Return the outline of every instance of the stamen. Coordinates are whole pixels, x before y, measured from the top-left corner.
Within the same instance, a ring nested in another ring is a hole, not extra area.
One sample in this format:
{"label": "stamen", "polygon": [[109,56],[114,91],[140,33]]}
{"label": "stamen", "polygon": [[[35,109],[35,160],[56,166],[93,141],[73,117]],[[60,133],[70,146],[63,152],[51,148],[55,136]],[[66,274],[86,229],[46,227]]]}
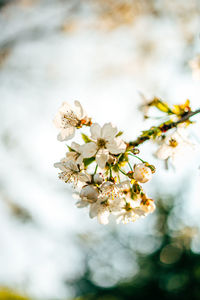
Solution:
{"label": "stamen", "polygon": [[104,148],[106,144],[106,140],[105,140],[101,138],[100,137],[97,141],[97,144],[98,148]]}
{"label": "stamen", "polygon": [[178,145],[178,143],[176,139],[172,138],[169,140],[169,145],[172,147],[177,147]]}

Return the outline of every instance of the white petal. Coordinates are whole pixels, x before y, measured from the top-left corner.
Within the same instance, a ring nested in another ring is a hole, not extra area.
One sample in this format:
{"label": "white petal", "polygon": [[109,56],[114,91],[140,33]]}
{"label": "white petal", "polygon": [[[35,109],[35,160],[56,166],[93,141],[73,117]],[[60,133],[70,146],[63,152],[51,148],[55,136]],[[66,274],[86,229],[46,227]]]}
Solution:
{"label": "white petal", "polygon": [[141,202],[141,198],[138,196],[139,197],[134,200],[130,198],[130,200],[129,198],[127,202],[129,203],[129,204],[131,208],[135,208],[140,206]]}
{"label": "white petal", "polygon": [[66,169],[62,162],[56,162],[58,163],[54,163],[54,167],[57,168],[58,168],[62,171],[66,171]]}
{"label": "white petal", "polygon": [[90,209],[89,214],[90,218],[93,218],[97,216],[98,209],[98,205],[95,203],[96,204],[92,204],[90,205]]}
{"label": "white petal", "polygon": [[92,124],[90,128],[91,136],[92,139],[96,140],[101,137],[101,128],[99,124],[97,123],[93,123],[95,124]]}
{"label": "white petal", "polygon": [[123,140],[119,138],[116,138],[106,143],[106,146],[110,153],[115,154],[124,153],[126,149],[126,145],[123,141]]}
{"label": "white petal", "polygon": [[74,142],[71,143],[71,148],[77,152],[80,153],[80,145],[78,143]]}
{"label": "white petal", "polygon": [[104,192],[104,190],[110,189],[108,188],[112,186],[115,184],[109,181],[105,181],[107,182],[103,182],[103,183],[100,188],[101,188],[101,191]]}
{"label": "white petal", "polygon": [[150,198],[149,200],[149,204],[147,205],[142,205],[142,209],[148,214],[149,213],[153,213],[156,207],[154,201],[153,202]]}
{"label": "white petal", "polygon": [[71,105],[66,102],[63,102],[61,108],[60,106],[59,112],[64,113],[66,113],[72,111],[72,109]]}
{"label": "white petal", "polygon": [[83,161],[83,157],[84,156],[80,155],[79,156],[76,160],[77,164],[79,164],[81,166]]}
{"label": "white petal", "polygon": [[80,171],[79,170],[76,162],[75,162],[71,160],[72,161],[67,161],[65,164],[66,168],[68,168],[73,171],[76,172]]}
{"label": "white petal", "polygon": [[99,167],[103,169],[105,167],[107,160],[108,162],[109,155],[109,151],[106,149],[101,149],[97,152],[96,157],[96,161],[99,166]]}
{"label": "white petal", "polygon": [[55,117],[53,121],[54,124],[56,128],[61,128],[62,120],[62,118],[60,112],[58,112]]}
{"label": "white petal", "polygon": [[102,184],[104,180],[103,174],[99,173],[95,174],[93,177],[94,183],[98,184]]}
{"label": "white petal", "polygon": [[134,170],[134,179],[142,183],[144,183],[150,180],[151,180],[152,176],[152,173],[150,168],[148,167],[143,163],[138,163],[140,164],[135,165]]}
{"label": "white petal", "polygon": [[121,214],[117,216],[116,217],[116,223],[118,224],[122,221],[123,217],[123,215]]}
{"label": "white petal", "polygon": [[146,216],[146,212],[141,208],[139,207],[135,207],[137,208],[133,208],[133,212],[140,217],[142,216]]}
{"label": "white petal", "polygon": [[89,203],[86,201],[81,200],[81,201],[76,202],[76,205],[78,208],[82,208],[88,206]]}
{"label": "white petal", "polygon": [[109,219],[110,213],[108,209],[104,209],[100,211],[99,211],[97,215],[97,216],[99,223],[105,225],[109,223]]}
{"label": "white petal", "polygon": [[90,175],[86,173],[81,172],[79,173],[78,174],[78,179],[83,182],[90,182],[91,180],[91,176]]}
{"label": "white petal", "polygon": [[104,125],[101,130],[101,137],[106,139],[108,140],[112,139],[116,136],[117,132],[117,127],[116,127],[111,123],[108,123],[104,124]]}
{"label": "white petal", "polygon": [[84,115],[84,112],[82,107],[79,101],[74,101],[75,107],[75,112],[78,118],[78,119],[82,119]]}
{"label": "white petal", "polygon": [[74,127],[70,127],[68,128],[60,130],[62,131],[58,134],[57,139],[60,141],[65,141],[69,140],[73,138],[75,134],[75,129]]}
{"label": "white petal", "polygon": [[94,142],[91,142],[81,145],[80,149],[81,153],[84,158],[89,158],[95,156],[95,155],[97,151],[97,146]]}
{"label": "white petal", "polygon": [[130,182],[131,181],[127,180],[122,182],[118,184],[117,183],[117,187],[121,190],[125,190],[130,189]]}
{"label": "white petal", "polygon": [[83,187],[80,193],[80,197],[82,198],[86,197],[88,199],[93,200],[97,200],[99,193],[97,187],[90,185],[86,185],[88,186]]}
{"label": "white petal", "polygon": [[163,144],[157,151],[155,155],[159,158],[159,159],[164,160],[171,156],[173,151],[173,148],[165,144]]}
{"label": "white petal", "polygon": [[76,161],[77,157],[77,153],[73,151],[71,152],[67,152],[66,155],[66,161],[67,161],[71,160]]}

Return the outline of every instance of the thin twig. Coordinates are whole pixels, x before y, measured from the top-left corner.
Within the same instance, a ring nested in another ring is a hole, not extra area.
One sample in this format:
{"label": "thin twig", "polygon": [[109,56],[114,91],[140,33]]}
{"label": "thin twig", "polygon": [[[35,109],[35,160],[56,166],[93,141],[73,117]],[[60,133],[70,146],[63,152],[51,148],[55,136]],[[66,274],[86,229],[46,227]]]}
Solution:
{"label": "thin twig", "polygon": [[[199,113],[200,113],[200,109],[195,110],[197,111],[191,111],[187,113],[183,116],[182,115],[181,119],[175,122],[172,122],[168,124],[167,122],[162,123],[162,124],[157,127],[155,127],[155,129],[159,129],[164,132],[168,131],[170,129],[177,127],[177,125],[184,122],[188,120],[195,115]],[[153,128],[152,130],[152,134],[148,135],[150,136],[143,135],[139,136],[136,140],[129,142],[127,146],[133,146],[135,147],[143,143],[148,140],[153,136],[154,132]]]}

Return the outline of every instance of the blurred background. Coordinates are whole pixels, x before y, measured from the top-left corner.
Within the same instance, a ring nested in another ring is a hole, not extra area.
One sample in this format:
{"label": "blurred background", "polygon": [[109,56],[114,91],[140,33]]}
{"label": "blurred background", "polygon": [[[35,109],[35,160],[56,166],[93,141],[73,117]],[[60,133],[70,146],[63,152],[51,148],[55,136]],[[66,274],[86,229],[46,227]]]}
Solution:
{"label": "blurred background", "polygon": [[[157,171],[152,181],[145,186],[149,196],[155,199],[158,208],[154,214],[133,224],[101,226],[94,220],[89,219],[87,210],[80,210],[75,207],[71,188],[58,180],[53,164],[65,155],[66,145],[56,140],[57,132],[52,123],[55,114],[63,101],[80,100],[88,115],[101,124],[111,121],[124,131],[126,140],[135,139],[143,129],[147,129],[159,120],[144,120],[138,109],[142,102],[141,93],[148,98],[155,96],[160,97],[172,104],[183,103],[189,97],[193,109],[200,108],[200,81],[195,80],[189,62],[200,53],[200,0],[4,0],[0,0],[0,175],[0,299],[43,300],[91,300],[104,300],[144,299],[148,297],[156,299],[200,299],[200,186],[199,153],[185,157],[181,168],[165,170],[164,165],[153,156],[157,145],[148,143],[141,147],[141,157],[156,165]],[[200,140],[198,121],[189,129],[191,137],[197,144]]]}

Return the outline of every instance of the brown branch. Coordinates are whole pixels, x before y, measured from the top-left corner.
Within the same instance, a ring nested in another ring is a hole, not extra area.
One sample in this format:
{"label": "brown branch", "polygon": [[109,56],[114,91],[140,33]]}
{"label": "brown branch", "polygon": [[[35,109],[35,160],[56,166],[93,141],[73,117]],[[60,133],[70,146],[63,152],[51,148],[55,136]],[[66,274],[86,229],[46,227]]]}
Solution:
{"label": "brown branch", "polygon": [[185,115],[178,121],[175,123],[177,124],[181,123],[187,120],[193,116],[199,113],[200,113],[200,109],[195,110],[197,111],[191,112],[192,111],[189,112]]}
{"label": "brown branch", "polygon": [[179,121],[169,123],[167,122],[163,123],[157,127],[152,127],[149,131],[149,135],[140,135],[136,140],[129,142],[127,146],[132,146],[136,147],[139,145],[152,138],[152,136],[156,135],[156,132],[160,132],[158,131],[164,132],[168,131],[170,129],[177,127],[177,125],[184,122],[188,120],[195,115],[199,113],[200,113],[200,109],[195,110],[197,111],[190,111],[183,115]]}

